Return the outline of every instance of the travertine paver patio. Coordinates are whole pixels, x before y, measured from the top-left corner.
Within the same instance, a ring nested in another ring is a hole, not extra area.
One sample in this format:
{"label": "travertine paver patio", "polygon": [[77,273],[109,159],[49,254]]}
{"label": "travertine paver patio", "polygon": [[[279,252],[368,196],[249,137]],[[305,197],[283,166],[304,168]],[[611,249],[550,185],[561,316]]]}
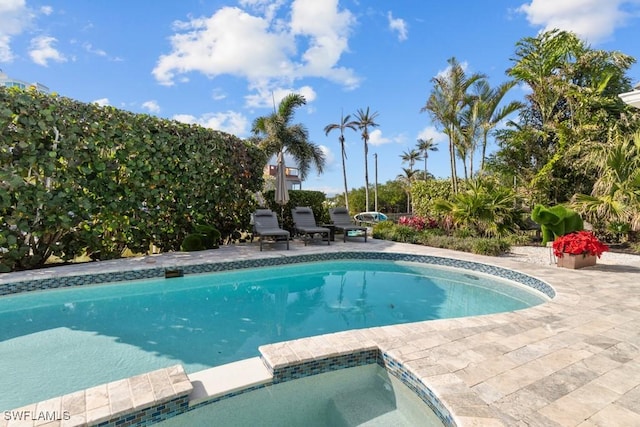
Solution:
{"label": "travertine paver patio", "polygon": [[0,283],[34,278],[93,272],[118,271],[156,266],[171,267],[185,264],[269,257],[288,256],[327,251],[379,251],[435,255],[485,263],[518,270],[548,282],[558,293],[554,300],[540,306],[510,313],[433,321],[358,330],[264,346],[264,358],[275,363],[280,359],[319,357],[338,348],[356,348],[360,345],[374,343],[421,377],[453,413],[459,426],[640,426],[640,257],[635,257],[626,266],[608,263],[606,252],[596,266],[577,271],[557,268],[553,265],[537,265],[518,261],[518,257],[488,257],[418,246],[373,240],[366,242],[334,242],[331,246],[292,244],[289,252],[277,246],[260,253],[256,244],[241,245],[196,253],[178,253],[0,275]]}

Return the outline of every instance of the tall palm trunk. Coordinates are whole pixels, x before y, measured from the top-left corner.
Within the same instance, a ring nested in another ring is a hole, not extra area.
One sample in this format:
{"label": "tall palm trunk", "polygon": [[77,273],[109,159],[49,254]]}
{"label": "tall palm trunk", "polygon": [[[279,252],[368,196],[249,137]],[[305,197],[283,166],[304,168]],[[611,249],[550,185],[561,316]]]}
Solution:
{"label": "tall palm trunk", "polygon": [[365,207],[366,207],[365,211],[369,211],[369,189],[368,166],[368,138],[364,138],[364,153],[365,175]]}
{"label": "tall palm trunk", "polygon": [[453,133],[455,131],[452,129],[449,136],[449,151],[450,157],[451,179],[453,195],[458,193],[457,178],[456,156],[455,151],[455,145]]}
{"label": "tall palm trunk", "polygon": [[346,171],[345,150],[344,143],[344,138],[341,139],[342,159],[343,178],[344,184],[344,190],[345,206],[347,210],[348,212],[349,210],[348,193],[347,176]]}

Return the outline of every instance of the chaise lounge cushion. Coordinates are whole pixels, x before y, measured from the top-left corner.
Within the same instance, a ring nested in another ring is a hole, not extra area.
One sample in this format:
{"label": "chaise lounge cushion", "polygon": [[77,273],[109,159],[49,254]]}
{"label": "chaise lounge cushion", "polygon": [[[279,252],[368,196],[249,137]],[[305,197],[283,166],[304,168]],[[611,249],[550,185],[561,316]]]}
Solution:
{"label": "chaise lounge cushion", "polygon": [[272,211],[268,209],[259,209],[253,214],[254,228],[255,234],[260,237],[260,249],[262,252],[263,242],[265,237],[271,237],[278,241],[278,238],[284,238],[286,241],[287,249],[289,249],[289,241],[290,233],[287,231],[280,228],[276,214]]}
{"label": "chaise lounge cushion", "polygon": [[364,238],[365,243],[367,240],[367,228],[362,226],[358,226],[352,223],[351,217],[347,209],[343,207],[338,207],[329,210],[330,217],[336,229],[343,231],[343,240],[345,243],[350,231],[356,231],[361,233]]}
{"label": "chaise lounge cushion", "polygon": [[312,239],[315,234],[320,234],[324,240],[326,235],[326,240],[329,245],[330,231],[327,227],[318,227],[313,212],[310,207],[297,207],[291,210],[296,232],[303,237],[306,246],[308,240]]}

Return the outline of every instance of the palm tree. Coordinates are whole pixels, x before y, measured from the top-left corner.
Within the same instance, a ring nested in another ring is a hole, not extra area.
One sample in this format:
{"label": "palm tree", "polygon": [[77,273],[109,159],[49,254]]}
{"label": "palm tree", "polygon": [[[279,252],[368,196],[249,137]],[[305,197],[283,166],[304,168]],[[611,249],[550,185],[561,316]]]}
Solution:
{"label": "palm tree", "polygon": [[258,145],[265,153],[269,157],[285,151],[295,159],[298,165],[301,180],[304,180],[308,173],[312,163],[320,174],[322,173],[325,163],[325,156],[320,147],[309,141],[308,131],[303,124],[291,124],[295,108],[305,105],[306,101],[303,95],[295,94],[288,94],[279,104],[277,111],[267,116],[262,116],[255,119],[252,126],[252,133],[259,138]]}
{"label": "palm tree", "polygon": [[579,194],[574,195],[572,206],[597,228],[602,229],[608,223],[621,223],[627,225],[634,231],[640,230],[640,131],[630,137],[618,135],[612,136],[610,141],[605,144],[595,144],[586,162],[590,162],[597,167],[598,174],[591,195]]}
{"label": "palm tree", "polygon": [[413,170],[413,166],[415,165],[416,161],[423,160],[420,156],[420,151],[419,151],[415,149],[411,149],[410,151],[404,151],[400,156],[402,160],[403,163],[407,163],[409,164],[409,168],[412,172]]}
{"label": "palm tree", "polygon": [[465,180],[473,176],[473,168],[474,154],[477,148],[477,142],[480,134],[479,111],[479,99],[476,97],[470,97],[468,104],[460,113],[459,134],[459,144],[457,148],[458,154],[462,161],[464,169]]}
{"label": "palm tree", "polygon": [[412,184],[415,178],[416,173],[417,172],[409,168],[402,168],[404,174],[399,174],[396,179],[401,184],[405,191],[407,198],[407,213],[410,214],[411,212],[411,190]]}
{"label": "palm tree", "polygon": [[368,141],[370,136],[368,131],[370,127],[376,127],[380,125],[374,121],[378,117],[378,112],[370,113],[369,107],[367,107],[366,111],[362,109],[358,109],[356,115],[356,122],[358,127],[362,132],[362,137],[364,144],[365,175],[365,201],[366,211],[369,211],[369,190],[368,167]]}
{"label": "palm tree", "polygon": [[347,115],[346,117],[341,114],[341,119],[340,123],[336,124],[330,124],[324,127],[324,131],[327,136],[332,130],[339,129],[340,131],[339,141],[341,146],[342,160],[343,177],[344,183],[344,189],[345,205],[347,210],[349,210],[348,195],[348,191],[346,169],[346,154],[345,145],[344,130],[348,128],[355,131],[357,126],[357,122],[349,120],[351,116]]}
{"label": "palm tree", "polygon": [[488,134],[503,120],[508,116],[513,113],[524,107],[524,104],[518,101],[512,101],[502,108],[498,109],[499,105],[507,92],[517,84],[516,80],[503,83],[492,89],[486,80],[480,80],[475,85],[475,93],[478,109],[478,119],[482,141],[481,161],[480,170],[483,172],[486,158],[486,151]]}
{"label": "palm tree", "polygon": [[417,148],[421,153],[422,157],[424,160],[424,179],[426,180],[428,175],[427,174],[427,169],[428,151],[439,151],[436,145],[433,141],[433,137],[428,139],[417,139]]}
{"label": "palm tree", "polygon": [[467,89],[477,81],[487,76],[477,73],[467,76],[463,67],[454,56],[448,60],[449,66],[445,73],[432,78],[433,88],[425,106],[421,107],[421,112],[428,112],[440,125],[449,139],[449,148],[452,188],[454,194],[458,192],[456,164],[456,149],[460,144],[460,114],[467,105],[469,100]]}

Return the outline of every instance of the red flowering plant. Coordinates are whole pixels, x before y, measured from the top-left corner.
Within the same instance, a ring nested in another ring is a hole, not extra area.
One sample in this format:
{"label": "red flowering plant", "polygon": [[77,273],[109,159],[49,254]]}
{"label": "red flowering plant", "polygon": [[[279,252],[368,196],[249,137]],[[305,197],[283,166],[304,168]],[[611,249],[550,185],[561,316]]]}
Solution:
{"label": "red flowering plant", "polygon": [[601,242],[599,240],[594,234],[588,231],[580,231],[567,234],[556,238],[553,244],[554,255],[561,258],[564,254],[581,255],[594,255],[600,258],[603,252],[608,251],[609,247]]}
{"label": "red flowering plant", "polygon": [[421,231],[425,229],[437,228],[438,224],[436,220],[432,219],[426,219],[419,216],[408,217],[406,216],[401,216],[398,221],[398,224],[406,226],[413,228],[418,231]]}

